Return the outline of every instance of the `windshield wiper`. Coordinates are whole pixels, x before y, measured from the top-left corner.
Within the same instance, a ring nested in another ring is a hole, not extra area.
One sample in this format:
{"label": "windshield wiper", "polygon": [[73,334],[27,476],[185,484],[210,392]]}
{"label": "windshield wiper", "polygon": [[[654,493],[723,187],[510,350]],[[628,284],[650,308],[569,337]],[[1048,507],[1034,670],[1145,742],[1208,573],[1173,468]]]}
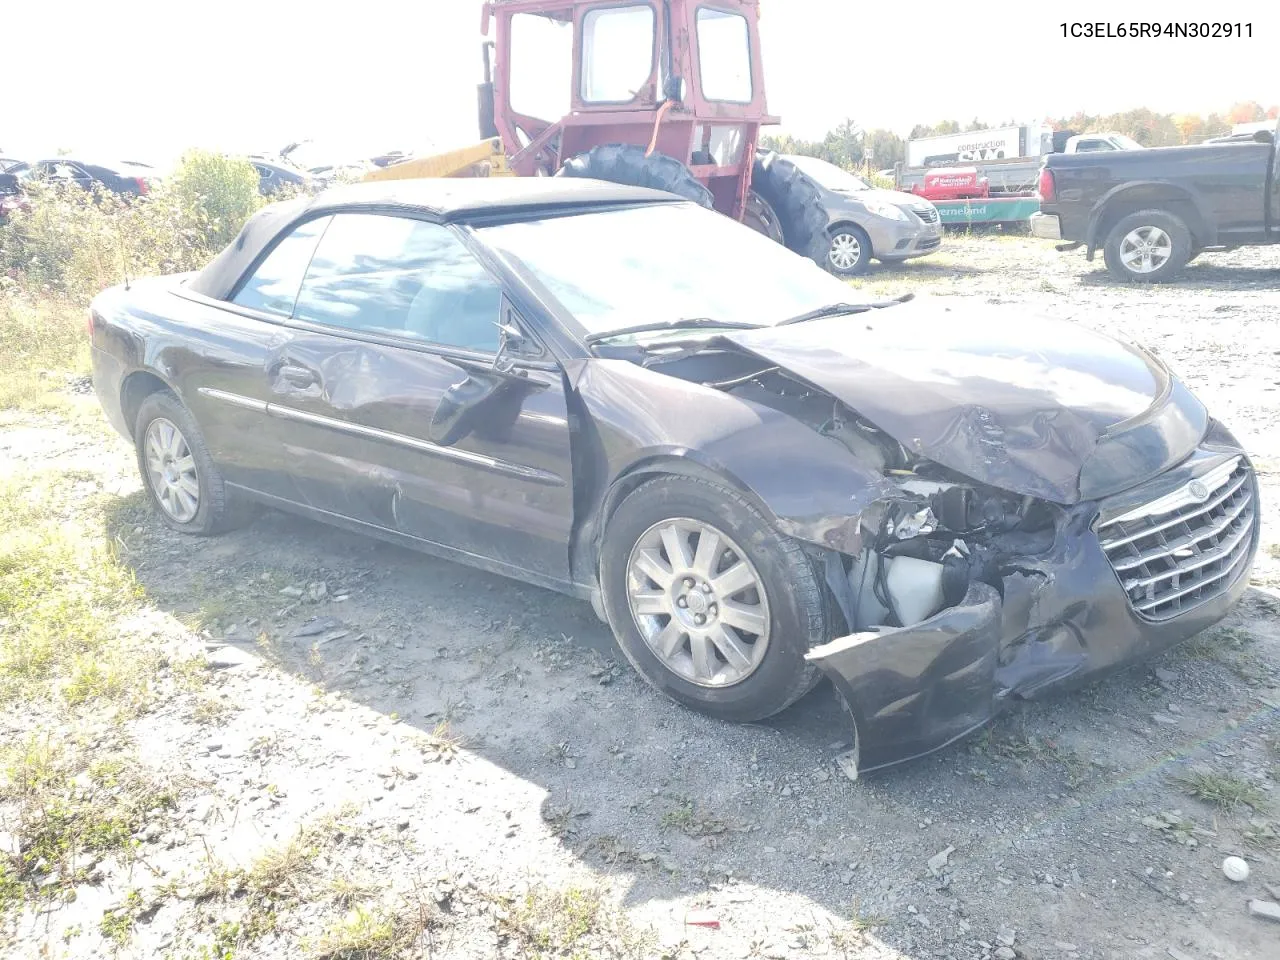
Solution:
{"label": "windshield wiper", "polygon": [[652,332],[683,329],[756,329],[760,325],[736,321],[725,321],[702,317],[665,321],[660,321],[589,334],[583,339],[586,344],[591,345],[615,338]]}
{"label": "windshield wiper", "polygon": [[909,292],[893,299],[856,304],[844,303],[831,304],[783,320],[773,326],[783,326],[833,316],[857,314],[893,306],[910,301],[914,298],[914,293]]}

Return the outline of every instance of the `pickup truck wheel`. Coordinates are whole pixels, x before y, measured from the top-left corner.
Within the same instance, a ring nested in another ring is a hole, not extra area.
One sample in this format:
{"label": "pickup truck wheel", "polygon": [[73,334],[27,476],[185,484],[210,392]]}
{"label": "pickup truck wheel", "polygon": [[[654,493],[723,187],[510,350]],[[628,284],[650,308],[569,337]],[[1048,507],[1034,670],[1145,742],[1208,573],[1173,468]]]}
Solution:
{"label": "pickup truck wheel", "polygon": [[1164,210],[1151,209],[1138,211],[1123,218],[1112,227],[1104,244],[1104,259],[1109,272],[1119,279],[1131,282],[1162,282],[1177,273],[1190,260],[1193,242],[1192,236],[1184,221],[1174,214]]}
{"label": "pickup truck wheel", "polygon": [[161,391],[148,395],[140,406],[134,432],[138,465],[148,496],[166,525],[180,532],[199,535],[220,533],[241,523],[247,516],[247,508],[230,502],[222,478],[213,461],[197,424],[189,411],[171,392]]}
{"label": "pickup truck wheel", "polygon": [[751,503],[731,489],[703,479],[667,475],[644,483],[625,498],[608,522],[601,550],[600,574],[606,617],[624,654],[645,680],[672,700],[729,722],[752,722],[778,713],[813,687],[822,675],[803,658],[811,647],[827,641],[831,621],[815,567],[798,543],[777,532]]}

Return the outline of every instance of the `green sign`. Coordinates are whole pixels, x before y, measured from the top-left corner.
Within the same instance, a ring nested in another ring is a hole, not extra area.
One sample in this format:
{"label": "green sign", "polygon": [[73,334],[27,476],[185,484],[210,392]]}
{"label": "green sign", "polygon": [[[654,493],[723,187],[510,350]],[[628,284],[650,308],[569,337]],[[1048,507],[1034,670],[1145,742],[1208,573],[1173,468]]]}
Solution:
{"label": "green sign", "polygon": [[1026,221],[1039,210],[1039,200],[1034,197],[1015,197],[1011,198],[935,201],[934,203],[944,224],[992,223]]}

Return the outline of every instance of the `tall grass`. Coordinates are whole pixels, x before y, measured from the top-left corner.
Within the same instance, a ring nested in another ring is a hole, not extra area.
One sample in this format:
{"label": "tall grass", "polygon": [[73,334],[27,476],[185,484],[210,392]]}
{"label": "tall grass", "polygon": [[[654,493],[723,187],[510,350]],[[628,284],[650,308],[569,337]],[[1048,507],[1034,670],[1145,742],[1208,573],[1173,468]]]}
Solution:
{"label": "tall grass", "polygon": [[77,187],[30,185],[31,211],[15,214],[10,223],[0,228],[0,270],[6,285],[0,293],[32,299],[46,297],[84,305],[98,292],[130,276],[197,270],[232,239],[249,216],[265,203],[258,192],[259,177],[250,162],[197,151],[185,155],[171,175],[144,197],[124,198],[99,190],[87,191]]}
{"label": "tall grass", "polygon": [[85,335],[86,307],[94,295],[126,277],[197,270],[233,239],[246,220],[265,203],[258,190],[258,173],[248,161],[197,151],[186,154],[173,172],[147,196],[125,199],[105,192],[34,184],[29,187],[31,209],[0,225],[0,409],[61,409],[66,381],[88,373],[89,355]]}

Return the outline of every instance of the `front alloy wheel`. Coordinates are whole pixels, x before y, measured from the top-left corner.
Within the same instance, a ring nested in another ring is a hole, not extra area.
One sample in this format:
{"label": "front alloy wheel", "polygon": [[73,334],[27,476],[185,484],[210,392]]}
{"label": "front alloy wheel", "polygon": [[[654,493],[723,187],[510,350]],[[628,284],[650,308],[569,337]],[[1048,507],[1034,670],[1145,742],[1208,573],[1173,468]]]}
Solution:
{"label": "front alloy wheel", "polygon": [[600,581],[604,611],[622,652],[645,680],[672,699],[721,719],[750,722],[776,714],[813,687],[820,674],[804,657],[809,649],[832,638],[829,611],[814,562],[799,543],[781,534],[741,492],[709,478],[669,475],[646,480],[625,496],[609,519],[601,541]]}
{"label": "front alloy wheel", "polygon": [[148,479],[158,504],[168,517],[178,524],[189,524],[199,511],[200,487],[195,459],[185,437],[176,425],[164,417],[157,417],[147,428],[144,445]]}
{"label": "front alloy wheel", "polygon": [[762,577],[737,543],[710,524],[687,518],[660,521],[643,534],[632,549],[628,565],[628,603],[636,625],[654,655],[674,674],[700,687],[725,687],[743,682],[757,670],[769,647],[770,619],[768,600]]}

